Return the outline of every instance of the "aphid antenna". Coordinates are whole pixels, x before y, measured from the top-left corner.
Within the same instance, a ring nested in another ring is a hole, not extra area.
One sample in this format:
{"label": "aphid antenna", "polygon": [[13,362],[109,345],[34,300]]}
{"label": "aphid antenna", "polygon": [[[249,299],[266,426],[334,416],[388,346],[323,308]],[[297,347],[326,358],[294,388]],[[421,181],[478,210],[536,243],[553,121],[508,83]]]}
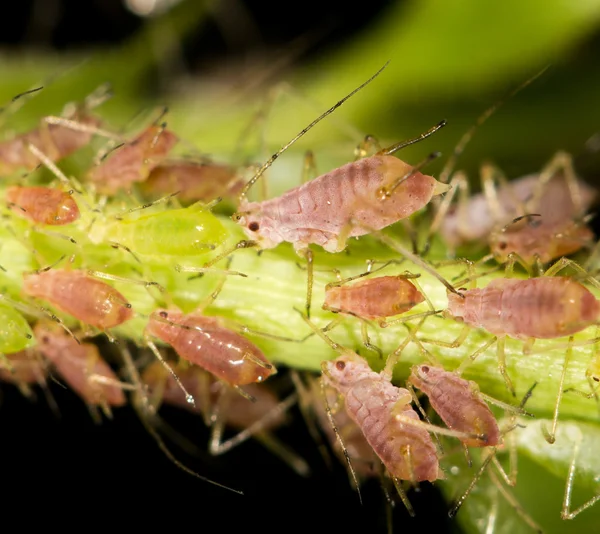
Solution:
{"label": "aphid antenna", "polygon": [[38,86],[22,92],[12,97],[11,101],[6,105],[0,108],[0,125],[3,124],[6,116],[14,113],[20,109],[28,100],[44,89],[44,86]]}
{"label": "aphid antenna", "polygon": [[147,432],[151,435],[161,450],[169,460],[181,470],[203,481],[240,495],[245,495],[242,491],[234,489],[202,476],[189,468],[176,459],[164,442],[154,427],[148,422],[148,415],[145,411],[144,405],[148,405],[149,402],[145,390],[138,372],[133,363],[133,360],[129,351],[125,346],[121,350],[127,371],[133,383],[137,388],[142,398],[142,403],[133,402],[133,406]]}
{"label": "aphid antenna", "polygon": [[[358,480],[350,458],[350,456],[337,427],[335,423],[327,397],[325,389],[325,382],[321,377],[320,384],[322,397],[324,400],[326,411],[329,421],[336,436],[344,455],[355,487],[357,492],[358,498],[361,505],[363,504]],[[305,317],[305,321],[309,322],[311,321]],[[301,312],[301,314],[304,319],[304,315]],[[324,365],[322,368],[325,371]]]}
{"label": "aphid antenna", "polygon": [[177,196],[181,191],[177,191],[172,193],[153,201],[134,208],[131,208],[116,214],[112,216],[117,220],[122,221],[128,215],[135,212],[150,208],[155,205],[163,203],[167,203],[173,198]]}
{"label": "aphid antenna", "polygon": [[416,137],[408,140],[402,141],[398,143],[379,151],[376,155],[380,156],[387,155],[392,155],[396,152],[406,147],[419,142],[429,137],[442,128],[447,125],[447,121],[444,119],[428,130],[420,134]]}
{"label": "aphid antenna", "polygon": [[549,64],[526,80],[511,91],[504,97],[497,101],[480,115],[473,124],[463,135],[459,141],[441,172],[439,181],[443,183],[448,183],[448,180],[456,165],[458,159],[465,149],[468,144],[471,140],[476,130],[488,120],[505,102],[513,97],[537,79],[548,69],[550,65]]}
{"label": "aphid antenna", "polygon": [[317,124],[326,117],[332,113],[349,99],[375,79],[388,65],[388,61],[372,76],[326,111],[314,120],[299,133],[287,143],[278,151],[271,156],[259,169],[255,174],[247,183],[240,194],[239,199],[240,203],[246,199],[248,191],[281,154],[283,153]]}
{"label": "aphid antenna", "polygon": [[52,162],[48,156],[41,151],[41,150],[31,143],[27,145],[28,150],[37,157],[44,166],[48,168],[69,191],[72,190],[83,196],[83,192],[75,187],[73,182]]}
{"label": "aphid antenna", "polygon": [[187,390],[179,378],[176,373],[160,353],[160,352],[156,346],[152,341],[147,333],[144,333],[144,340],[148,348],[150,349],[157,359],[170,374],[173,378],[178,386],[184,394],[187,402],[194,407],[196,407],[195,399]]}

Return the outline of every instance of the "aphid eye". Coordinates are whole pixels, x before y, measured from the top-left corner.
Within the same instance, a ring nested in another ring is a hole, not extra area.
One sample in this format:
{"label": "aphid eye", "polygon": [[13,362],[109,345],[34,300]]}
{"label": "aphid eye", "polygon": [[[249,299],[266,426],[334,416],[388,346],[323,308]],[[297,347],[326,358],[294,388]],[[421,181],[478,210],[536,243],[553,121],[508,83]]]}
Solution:
{"label": "aphid eye", "polygon": [[427,374],[428,372],[429,374],[429,370],[430,370],[428,366],[422,366],[421,368],[422,372]]}
{"label": "aphid eye", "polygon": [[346,365],[344,361],[337,361],[336,363],[336,367],[339,371],[343,371],[344,370]]}
{"label": "aphid eye", "polygon": [[248,226],[249,230],[254,232],[258,231],[260,227],[258,222],[254,221],[255,222],[251,222]]}
{"label": "aphid eye", "polygon": [[166,311],[163,311],[159,312],[159,314],[162,318],[166,318],[168,317],[168,313]]}
{"label": "aphid eye", "polygon": [[45,343],[49,343],[50,339],[49,336],[46,335],[42,337],[42,342]]}
{"label": "aphid eye", "polygon": [[593,376],[595,377],[592,377],[594,381],[599,382],[600,382],[600,378]]}
{"label": "aphid eye", "polygon": [[500,242],[498,246],[500,250],[505,250],[507,247],[508,246],[507,243],[502,241],[503,242]]}

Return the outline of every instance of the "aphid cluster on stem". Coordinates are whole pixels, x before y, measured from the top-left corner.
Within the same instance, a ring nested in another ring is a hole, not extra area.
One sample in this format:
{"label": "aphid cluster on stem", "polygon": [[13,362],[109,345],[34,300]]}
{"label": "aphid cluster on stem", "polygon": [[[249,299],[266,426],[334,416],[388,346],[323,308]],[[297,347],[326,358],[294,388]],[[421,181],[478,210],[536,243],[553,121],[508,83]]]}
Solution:
{"label": "aphid cluster on stem", "polygon": [[[18,288],[0,292],[0,378],[28,395],[39,385],[50,400],[49,375],[71,387],[99,421],[99,409],[108,417],[129,399],[160,448],[178,467],[203,480],[221,486],[182,465],[166,446],[162,435],[187,444],[158,414],[161,403],[175,405],[201,415],[210,430],[209,453],[223,454],[252,436],[304,477],[312,467],[275,434],[297,402],[313,435],[325,437],[336,455],[345,462],[357,491],[363,478],[383,475],[392,481],[409,513],[415,514],[407,488],[448,478],[457,444],[474,468],[469,486],[448,513],[454,516],[483,476],[533,530],[542,530],[506,487],[516,485],[516,467],[506,474],[498,457],[507,451],[513,464],[520,428],[527,423],[524,403],[555,385],[544,376],[535,390],[517,370],[546,351],[564,349],[551,424],[539,426],[546,442],[553,445],[561,430],[560,408],[563,395],[572,395],[588,405],[598,402],[598,335],[590,333],[600,313],[594,269],[599,248],[587,223],[597,192],[577,177],[570,157],[560,151],[539,173],[509,182],[490,162],[482,165],[483,194],[469,196],[467,176],[453,170],[474,129],[459,142],[439,178],[423,173],[426,165],[441,154],[435,153],[413,165],[394,156],[400,149],[431,137],[446,124],[443,120],[417,136],[382,149],[371,135],[359,145],[356,159],[270,199],[249,200],[249,191],[286,150],[380,74],[382,69],[319,116],[261,165],[246,183],[242,178],[249,168],[174,154],[183,144],[165,122],[156,121],[132,136],[111,132],[86,106],[62,117],[45,117],[38,128],[0,143],[0,174],[6,179],[4,228],[27,252],[27,267],[9,260],[0,277]],[[289,336],[272,333],[268,326],[253,328],[258,309],[271,309],[265,286],[279,275],[271,258],[285,255],[286,243],[307,262],[296,271],[302,282],[284,298],[289,302],[263,324],[279,325]],[[320,378],[292,376],[297,390],[279,397],[269,387],[289,353],[313,350],[323,354]],[[77,176],[65,176],[59,161],[100,137],[120,142]],[[429,244],[439,236],[456,252],[467,242],[479,242],[490,249],[485,257],[429,259]],[[366,271],[358,265],[365,259],[354,240],[377,242],[382,258],[368,258]],[[90,338],[106,334],[118,356],[107,360]],[[224,197],[235,203],[234,223],[212,211]],[[580,444],[576,442],[564,499],[570,502]],[[586,374],[579,377],[579,347],[593,347]],[[19,169],[35,172],[40,164],[52,173],[53,181],[35,174],[12,180]],[[450,279],[442,274],[451,263],[466,269],[466,279]],[[562,519],[571,519],[597,502],[596,496],[573,512],[563,512]],[[251,311],[238,305],[236,291],[251,294]],[[485,394],[477,380],[495,384],[498,398]],[[480,362],[491,357],[495,348],[498,372]],[[427,224],[425,242],[420,244],[419,218]],[[402,224],[412,243],[399,236],[395,223]],[[446,334],[456,323],[461,331],[451,340]],[[565,256],[588,253],[582,264]],[[226,425],[239,432],[223,440]],[[315,168],[311,153],[304,168]],[[132,355],[126,339],[138,345]],[[497,105],[479,118],[480,125]],[[148,201],[139,206],[138,194]]]}

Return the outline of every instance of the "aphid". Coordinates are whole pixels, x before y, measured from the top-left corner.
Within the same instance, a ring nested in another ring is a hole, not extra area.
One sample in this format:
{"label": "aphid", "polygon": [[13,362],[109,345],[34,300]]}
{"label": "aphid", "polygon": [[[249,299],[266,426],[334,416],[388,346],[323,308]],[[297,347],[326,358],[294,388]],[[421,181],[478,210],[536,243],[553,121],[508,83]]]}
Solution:
{"label": "aphid", "polygon": [[41,361],[37,358],[35,349],[27,349],[25,350],[16,352],[5,355],[10,364],[10,370],[3,367],[0,361],[0,381],[7,382],[16,385],[24,396],[32,396],[30,385],[45,385],[46,381],[47,370]]}
{"label": "aphid", "polygon": [[[156,409],[163,403],[185,409],[201,415],[212,428],[210,443],[210,454],[223,454],[247,439],[252,437],[276,454],[299,474],[306,476],[310,470],[305,461],[299,457],[270,432],[287,422],[286,410],[297,401],[293,395],[281,403],[272,391],[258,384],[248,384],[245,389],[247,393],[253,397],[254,402],[250,402],[227,388],[212,375],[199,367],[180,363],[173,368],[186,390],[192,392],[197,401],[195,406],[190,405],[178,384],[159,362],[153,362],[142,373],[141,378]],[[224,425],[241,431],[236,435],[223,442],[221,441]]]}
{"label": "aphid", "polygon": [[362,280],[350,285],[339,285],[335,283],[326,285],[325,301],[323,305],[323,309],[339,313],[352,315],[368,320],[382,319],[404,313],[425,300],[422,294],[409,279],[419,275],[406,275],[384,276]]}
{"label": "aphid", "polygon": [[[7,141],[0,142],[0,176],[7,176],[22,168],[33,171],[39,164],[39,159],[28,149],[31,144],[46,154],[51,161],[57,161],[68,156],[89,143],[93,133],[78,131],[61,124],[49,124],[42,119],[42,123],[38,128],[26,133],[17,136]],[[96,127],[100,126],[100,120],[90,115],[78,115],[77,120],[80,124],[91,127]]]}
{"label": "aphid", "polygon": [[412,366],[410,377],[406,381],[426,394],[433,409],[449,428],[459,431],[483,436],[484,439],[465,438],[460,440],[468,447],[481,447],[498,445],[500,440],[500,431],[495,417],[485,402],[484,398],[475,382],[466,380],[453,373],[440,368],[424,365]]}
{"label": "aphid", "polygon": [[88,180],[94,183],[101,194],[113,194],[122,189],[128,190],[133,183],[144,181],[151,171],[155,167],[167,156],[178,140],[177,136],[162,125],[151,125],[132,141],[115,149],[106,160],[90,170],[87,175]]}
{"label": "aphid", "polygon": [[199,201],[209,202],[216,198],[233,199],[240,194],[244,184],[242,177],[236,168],[228,165],[209,162],[183,161],[167,161],[155,167],[150,173],[146,181],[140,183],[140,190],[147,196],[163,195],[178,191],[177,197],[183,205]]}
{"label": "aphid", "polygon": [[11,208],[17,213],[37,224],[50,225],[64,225],[72,223],[81,216],[77,205],[71,194],[55,188],[39,186],[11,186],[6,189],[5,198]]}
{"label": "aphid", "polygon": [[506,370],[504,348],[504,340],[506,336],[525,341],[529,345],[536,339],[551,339],[571,335],[584,329],[597,321],[600,310],[600,304],[591,292],[584,286],[572,278],[551,276],[567,262],[558,262],[546,272],[547,276],[523,280],[504,278],[496,278],[484,288],[477,288],[460,291],[459,295],[448,293],[448,315],[464,322],[466,326],[453,343],[443,343],[432,339],[426,342],[444,346],[457,347],[465,340],[471,327],[482,328],[495,336],[467,360],[461,367],[469,363],[486,348],[497,342],[499,369],[504,378],[508,388],[514,394],[514,389]]}
{"label": "aphid", "polygon": [[[485,241],[495,229],[509,224],[512,220],[527,213],[536,213],[545,221],[552,221],[552,223],[569,222],[589,209],[598,196],[597,190],[575,177],[577,194],[574,195],[569,181],[565,179],[564,173],[557,172],[546,182],[538,193],[543,170],[540,174],[529,175],[511,181],[494,189],[491,197],[483,192],[466,197],[444,216],[443,223],[434,227],[432,233],[439,231],[447,244],[454,248],[468,242]],[[576,206],[574,197],[579,199]]]}
{"label": "aphid", "polygon": [[[375,271],[371,270],[373,262],[369,261],[367,272],[342,280],[338,273],[339,281],[330,283],[325,286],[325,301],[322,308],[344,316],[353,316],[361,320],[361,329],[364,345],[371,350],[375,351],[382,357],[381,351],[375,346],[370,343],[367,327],[367,321],[378,320],[381,327],[386,327],[397,322],[404,322],[424,315],[425,314],[414,314],[390,321],[385,319],[408,311],[427,299],[412,280],[416,280],[420,275],[416,275],[406,272],[400,275],[390,276],[383,276],[361,280],[352,284],[347,283],[363,277],[382,269],[387,266],[388,262]],[[327,326],[325,330],[330,330],[340,322],[341,318],[335,320]],[[432,311],[424,313],[428,315],[434,314],[433,305],[427,300]]]}
{"label": "aphid", "polygon": [[582,223],[571,220],[545,220],[537,214],[530,214],[518,218],[501,229],[490,233],[489,240],[491,254],[498,263],[507,263],[517,260],[525,266],[535,265],[540,271],[543,264],[548,264],[553,260],[574,253],[586,246],[591,247],[594,242],[594,235],[591,229]]}
{"label": "aphid", "polygon": [[106,283],[91,276],[84,270],[70,270],[52,269],[23,275],[23,292],[28,295],[48,301],[59,310],[72,316],[82,322],[97,328],[103,331],[121,324],[133,317],[133,312],[130,305],[121,293]]}
{"label": "aphid", "polygon": [[283,242],[292,243],[296,251],[307,259],[308,269],[307,312],[309,316],[312,280],[312,252],[309,248],[309,244],[317,244],[329,252],[339,252],[345,249],[348,238],[365,235],[381,229],[409,216],[427,204],[433,196],[448,192],[449,186],[440,183],[432,177],[419,173],[420,165],[414,167],[392,156],[398,150],[426,138],[445,125],[443,121],[418,137],[389,147],[372,156],[345,165],[288,191],[279,197],[259,202],[248,202],[247,192],[280,155],[315,125],[374,79],[381,70],[311,123],[263,164],[242,190],[238,211],[233,217],[244,229],[247,235],[263,249],[272,248]]}
{"label": "aphid", "polygon": [[53,323],[38,322],[34,328],[38,348],[45,358],[49,360],[66,383],[91,407],[100,406],[108,417],[111,413],[110,408],[122,406],[126,404],[123,388],[114,372],[101,357],[98,348],[92,343],[79,343],[62,329]]}
{"label": "aphid", "polygon": [[211,206],[200,203],[196,203],[186,208],[170,210],[130,219],[122,218],[106,224],[93,226],[90,231],[90,238],[95,244],[106,240],[122,245],[136,253],[160,256],[196,256],[208,253],[225,242],[228,236],[228,232],[218,218],[209,211]]}
{"label": "aphid", "polygon": [[254,344],[244,337],[223,325],[223,321],[216,317],[208,317],[198,313],[184,314],[180,312],[159,309],[151,314],[145,330],[147,335],[155,336],[171,346],[180,357],[205,369],[228,384],[236,387],[263,381],[276,372],[274,367]]}

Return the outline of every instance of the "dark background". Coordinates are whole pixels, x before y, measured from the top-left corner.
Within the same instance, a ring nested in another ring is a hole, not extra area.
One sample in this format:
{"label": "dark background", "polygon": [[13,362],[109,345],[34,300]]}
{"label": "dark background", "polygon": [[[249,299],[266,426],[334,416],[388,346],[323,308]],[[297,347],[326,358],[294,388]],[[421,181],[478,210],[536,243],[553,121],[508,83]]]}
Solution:
{"label": "dark background", "polygon": [[[293,411],[294,424],[280,432],[280,437],[308,461],[314,471],[310,479],[303,479],[252,440],[222,457],[211,459],[192,458],[171,445],[178,459],[208,478],[244,491],[246,496],[238,496],[195,479],[179,470],[165,458],[130,407],[115,411],[114,419],[95,426],[82,400],[53,382],[50,387],[62,414],[59,420],[50,410],[41,394],[33,402],[23,398],[16,388],[2,384],[0,413],[2,504],[4,518],[17,520],[24,528],[37,525],[64,530],[99,530],[101,524],[117,530],[159,528],[160,521],[169,525],[170,531],[186,530],[220,532],[285,532],[292,524],[295,531],[387,532],[386,503],[376,479],[362,486],[363,506],[349,484],[345,469],[337,463],[331,471],[322,460],[297,411]],[[244,2],[258,31],[241,37],[236,44],[224,39],[217,23],[206,23],[185,42],[182,65],[190,73],[208,73],[226,59],[241,60],[272,47],[279,47],[311,32],[319,37],[300,56],[300,61],[344,42],[379,13],[388,2],[380,0],[361,4],[360,10],[352,9],[344,2],[306,0],[297,6],[295,16],[283,16],[257,0]],[[119,0],[40,0],[12,2],[10,20],[0,32],[0,45],[6,51],[36,47],[66,51],[122,41],[139,29],[143,21],[125,9]],[[448,532],[447,507],[433,486],[424,484],[420,492],[409,495],[417,513],[417,519],[409,519],[401,503],[396,506],[393,519],[395,531]],[[200,446],[208,442],[208,434],[200,419],[174,409],[162,411],[163,418]]]}

